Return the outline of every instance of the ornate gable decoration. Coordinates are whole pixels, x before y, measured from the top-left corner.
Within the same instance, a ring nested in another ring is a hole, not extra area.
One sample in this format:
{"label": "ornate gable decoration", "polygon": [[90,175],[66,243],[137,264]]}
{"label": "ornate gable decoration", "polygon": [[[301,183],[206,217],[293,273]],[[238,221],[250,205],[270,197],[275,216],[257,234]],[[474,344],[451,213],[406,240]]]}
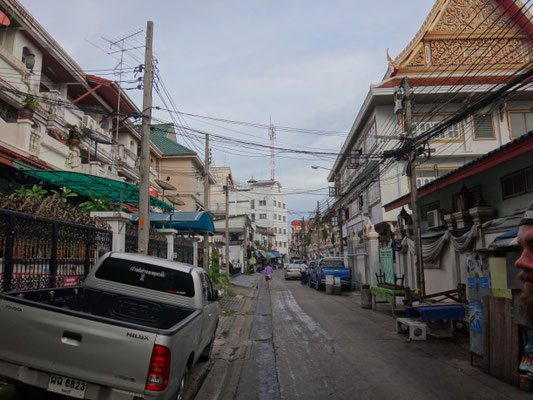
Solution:
{"label": "ornate gable decoration", "polygon": [[459,31],[469,32],[478,31],[478,32],[490,30],[497,32],[507,32],[511,27],[511,33],[516,33],[517,29],[510,25],[507,17],[503,17],[503,11],[496,6],[492,0],[450,0],[446,8],[444,13],[434,28],[435,31]]}
{"label": "ornate gable decoration", "polygon": [[[476,74],[481,71],[500,73],[505,69],[510,73],[514,67],[518,68],[531,60],[533,42],[527,33],[519,28],[498,4],[497,0],[437,0],[437,1],[417,36],[392,64],[398,74],[430,74],[436,72],[459,72],[466,71],[470,74]],[[517,0],[517,6],[524,10],[527,17],[532,17],[524,6]]]}

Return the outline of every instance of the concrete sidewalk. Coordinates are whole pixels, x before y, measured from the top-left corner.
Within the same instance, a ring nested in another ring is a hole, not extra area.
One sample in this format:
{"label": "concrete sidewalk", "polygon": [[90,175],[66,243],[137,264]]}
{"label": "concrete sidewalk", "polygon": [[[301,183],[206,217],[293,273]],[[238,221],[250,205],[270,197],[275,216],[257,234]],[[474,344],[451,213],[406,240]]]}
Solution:
{"label": "concrete sidewalk", "polygon": [[230,279],[232,284],[229,292],[235,296],[226,296],[220,300],[220,315],[213,352],[213,359],[208,368],[206,376],[196,394],[194,400],[225,400],[234,399],[243,367],[246,361],[250,358],[251,348],[250,336],[254,317],[258,293],[257,286],[261,274],[253,274],[249,275],[241,274]]}
{"label": "concrete sidewalk", "polygon": [[257,273],[254,273],[252,274],[239,274],[232,277],[231,278],[231,284],[234,285],[241,287],[250,288],[255,288],[257,287],[257,283],[262,274]]}

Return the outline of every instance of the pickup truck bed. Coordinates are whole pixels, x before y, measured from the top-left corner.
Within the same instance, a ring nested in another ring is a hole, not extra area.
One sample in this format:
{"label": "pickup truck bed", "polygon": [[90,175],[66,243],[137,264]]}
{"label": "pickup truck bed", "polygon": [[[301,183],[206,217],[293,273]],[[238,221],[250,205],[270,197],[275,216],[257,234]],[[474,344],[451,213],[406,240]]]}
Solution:
{"label": "pickup truck bed", "polygon": [[0,294],[0,298],[13,302],[51,310],[94,320],[100,320],[102,316],[106,322],[125,326],[140,325],[150,331],[168,330],[193,313],[195,311],[178,306],[153,302],[133,297],[82,287],[71,288],[47,289],[28,291],[21,293],[16,292]]}
{"label": "pickup truck bed", "polygon": [[186,372],[212,344],[218,320],[217,296],[205,271],[185,264],[130,253],[107,253],[91,271],[81,287],[21,291],[0,294],[0,375],[15,381],[73,397],[98,400],[173,400],[183,395]]}

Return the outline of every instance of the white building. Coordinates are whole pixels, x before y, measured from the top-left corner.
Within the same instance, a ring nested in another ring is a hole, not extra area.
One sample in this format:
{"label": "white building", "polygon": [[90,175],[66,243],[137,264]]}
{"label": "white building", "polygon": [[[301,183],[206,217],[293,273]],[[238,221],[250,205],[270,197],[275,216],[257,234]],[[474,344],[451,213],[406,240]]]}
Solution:
{"label": "white building", "polygon": [[[395,90],[404,78],[408,78],[414,98],[413,122],[414,134],[418,136],[477,101],[486,93],[511,79],[531,61],[530,49],[533,44],[531,15],[518,0],[517,7],[525,11],[524,15],[516,14],[516,10],[502,10],[498,1],[473,0],[466,2],[436,0],[435,5],[415,37],[394,60],[389,57],[389,68],[382,81],[372,85],[328,178],[337,187],[335,208],[342,210],[343,237],[349,242],[357,243],[369,221],[374,225],[383,246],[393,237],[399,209],[386,212],[385,205],[410,192],[408,178],[405,173],[405,162],[382,162],[380,156],[387,150],[399,149],[404,120],[395,113]],[[418,188],[517,138],[533,129],[532,84],[527,84],[503,100],[489,104],[475,113],[427,140],[425,152],[418,157],[414,165]],[[421,223],[426,225],[430,211],[448,214],[454,210],[444,209],[446,205],[437,201],[420,208]],[[472,187],[478,199],[488,196],[479,187]],[[521,18],[528,22],[522,27],[513,22]],[[355,151],[363,153],[364,157],[350,157]],[[485,42],[479,38],[491,38]]]}
{"label": "white building", "polygon": [[[17,169],[39,169],[62,170],[86,173],[136,184],[139,180],[138,155],[141,138],[139,130],[131,121],[116,113],[135,115],[141,112],[124,91],[114,82],[86,73],[17,0],[0,0],[0,10],[9,10],[9,18],[3,18],[0,34],[0,190],[7,190],[13,183],[13,171]],[[157,184],[158,174],[157,167],[161,153],[152,143],[151,151],[150,185],[160,193],[162,188]],[[66,124],[75,126],[83,135],[72,142]],[[30,115],[23,111],[29,107],[33,108]]]}
{"label": "white building", "polygon": [[[288,255],[289,238],[288,217],[287,195],[282,192],[281,184],[277,181],[267,180],[261,181],[257,181],[252,178],[246,185],[235,186],[233,191],[230,192],[230,215],[236,215],[247,214],[258,227],[271,228],[274,234],[274,241],[271,248],[277,251],[287,259]],[[268,243],[261,243],[261,245],[268,245]]]}

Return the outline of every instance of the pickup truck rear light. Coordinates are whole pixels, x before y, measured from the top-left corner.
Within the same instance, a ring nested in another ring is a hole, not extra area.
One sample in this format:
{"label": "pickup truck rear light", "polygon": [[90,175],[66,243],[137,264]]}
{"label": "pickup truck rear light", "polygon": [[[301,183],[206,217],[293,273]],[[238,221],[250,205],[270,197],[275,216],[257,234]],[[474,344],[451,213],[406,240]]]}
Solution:
{"label": "pickup truck rear light", "polygon": [[349,274],[350,280],[352,277],[352,270],[350,267]]}
{"label": "pickup truck rear light", "polygon": [[324,272],[322,269],[320,272],[320,278],[323,279],[324,277]]}
{"label": "pickup truck rear light", "polygon": [[167,347],[159,345],[155,345],[152,354],[146,384],[146,390],[157,391],[161,391],[165,390],[168,384],[168,381],[170,369],[170,363],[171,355],[170,351]]}

